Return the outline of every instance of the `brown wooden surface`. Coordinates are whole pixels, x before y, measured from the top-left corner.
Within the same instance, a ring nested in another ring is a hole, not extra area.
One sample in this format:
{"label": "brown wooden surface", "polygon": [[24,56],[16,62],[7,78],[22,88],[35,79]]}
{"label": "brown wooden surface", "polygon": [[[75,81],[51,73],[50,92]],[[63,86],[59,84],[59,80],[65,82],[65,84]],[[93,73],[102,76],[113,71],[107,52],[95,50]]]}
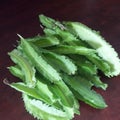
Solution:
{"label": "brown wooden surface", "polygon": [[[120,0],[22,0],[2,0],[0,3],[0,82],[1,80],[0,87],[0,120],[34,120],[34,118],[25,111],[21,96],[21,93],[18,92],[3,84],[3,79],[7,77],[11,81],[17,81],[17,79],[11,75],[6,68],[12,64],[12,63],[7,54],[8,51],[12,50],[17,43],[16,41],[18,38],[16,34],[18,33],[25,37],[30,37],[36,35],[41,32],[41,27],[40,29],[38,18],[38,14],[44,14],[59,20],[64,20],[79,21],[86,24],[94,29],[101,31],[101,34],[106,38],[108,42],[110,42],[119,54],[120,57]],[[109,106],[103,110],[97,110],[90,107],[81,102],[80,101],[81,107],[81,116],[75,116],[74,120],[120,120],[120,76],[116,77],[112,78],[101,77],[105,82],[109,84],[107,91],[97,90],[98,92],[102,94],[106,101]]]}

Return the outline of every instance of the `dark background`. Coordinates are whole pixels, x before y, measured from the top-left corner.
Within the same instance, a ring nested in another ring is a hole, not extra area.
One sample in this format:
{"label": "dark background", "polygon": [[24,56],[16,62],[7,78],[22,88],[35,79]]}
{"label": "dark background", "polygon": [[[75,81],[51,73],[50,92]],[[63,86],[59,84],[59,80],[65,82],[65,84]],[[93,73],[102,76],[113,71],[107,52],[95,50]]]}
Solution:
{"label": "dark background", "polygon": [[[93,29],[101,31],[101,34],[105,37],[107,41],[111,43],[116,50],[120,57],[120,0],[22,0],[1,0],[0,3],[0,82],[1,80],[0,87],[0,120],[34,120],[34,118],[25,111],[22,99],[20,93],[6,85],[3,84],[3,79],[8,78],[10,82],[19,80],[10,74],[6,68],[7,67],[13,64],[9,58],[7,52],[12,50],[17,43],[18,38],[16,34],[18,33],[24,37],[29,37],[34,36],[41,32],[41,30],[38,18],[38,14],[44,14],[50,17],[60,20],[64,20],[79,21],[93,28]],[[102,76],[102,80],[109,84],[107,91],[100,90],[97,89],[98,92],[102,94],[108,104],[108,108],[101,110],[96,110],[81,102],[80,101],[81,107],[81,116],[75,116],[74,120],[120,120],[120,76],[115,77],[110,79]]]}

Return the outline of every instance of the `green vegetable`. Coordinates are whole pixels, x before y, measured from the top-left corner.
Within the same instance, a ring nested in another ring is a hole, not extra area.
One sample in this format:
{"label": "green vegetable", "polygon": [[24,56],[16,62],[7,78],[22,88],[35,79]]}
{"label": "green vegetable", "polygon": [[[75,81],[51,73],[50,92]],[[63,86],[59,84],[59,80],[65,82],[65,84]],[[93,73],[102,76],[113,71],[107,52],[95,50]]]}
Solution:
{"label": "green vegetable", "polygon": [[23,100],[25,104],[26,110],[36,118],[38,119],[49,120],[69,120],[69,118],[65,112],[61,110],[55,108],[46,104],[41,101],[34,99],[33,99],[28,96],[29,95],[23,94]]}
{"label": "green vegetable", "polygon": [[101,95],[94,90],[93,91],[93,87],[101,88],[106,91],[107,84],[100,80],[99,71],[102,71],[106,76],[111,77],[120,74],[120,60],[117,54],[113,48],[105,40],[99,33],[98,31],[93,30],[82,24],[77,22],[61,22],[45,16],[43,15],[39,15],[39,19],[43,26],[43,30],[44,34],[35,36],[36,37],[24,38],[19,35],[20,39],[16,48],[8,53],[11,59],[15,65],[8,67],[10,73],[22,81],[14,83],[16,82],[11,83],[5,80],[3,82],[18,91],[21,92],[26,110],[36,118],[44,120],[72,120],[76,114],[80,114],[79,107],[80,109],[79,100],[84,102],[92,107],[99,109],[103,109],[107,107],[107,104]]}
{"label": "green vegetable", "polygon": [[24,80],[24,76],[22,71],[21,70],[18,66],[12,66],[8,67],[8,68],[11,73],[12,74],[17,77],[21,79],[22,80]]}
{"label": "green vegetable", "polygon": [[30,42],[39,47],[47,47],[57,45],[59,44],[59,41],[56,37],[52,36],[48,37],[50,36],[36,36],[32,38],[27,38],[26,40]]}
{"label": "green vegetable", "polygon": [[[33,88],[29,88],[28,86],[21,82],[18,83],[14,83],[10,84],[11,87],[17,90],[30,96],[36,99],[41,100],[45,102],[50,105],[53,104],[54,100],[55,99],[52,99],[48,96],[51,96],[51,94],[47,95],[49,94],[46,95],[46,92],[45,95],[43,90],[45,89],[40,90],[40,88],[38,92],[38,89]],[[44,88],[47,88],[46,85],[45,85],[41,83],[39,83],[39,87],[40,86]],[[45,90],[45,91],[49,91],[50,94],[50,91],[46,89]]]}
{"label": "green vegetable", "polygon": [[78,94],[77,98],[84,101],[86,101],[84,102],[96,108],[102,109],[106,107],[107,107],[107,106],[103,99],[101,95],[96,93],[94,90],[91,90],[92,84],[91,82],[86,80],[83,78],[79,76],[74,77],[70,77],[65,75],[63,75],[63,77],[66,83],[72,87],[79,95]]}
{"label": "green vegetable", "polygon": [[76,66],[69,57],[67,57],[63,55],[58,55],[58,54],[45,50],[47,51],[42,50],[42,52],[43,52],[45,57],[48,62],[51,62],[49,63],[53,65],[52,66],[56,69],[61,70],[70,75],[73,74],[75,74],[76,70],[77,72],[77,67]]}
{"label": "green vegetable", "polygon": [[75,61],[78,67],[78,69],[79,75],[87,79],[88,80],[90,80],[94,85],[94,86],[104,89],[102,90],[106,90],[106,89],[108,85],[102,82],[97,74],[98,72],[97,71],[97,67],[92,63],[84,57],[82,55],[82,57],[74,55],[69,56]]}
{"label": "green vegetable", "polygon": [[109,63],[110,68],[110,72],[105,73],[106,75],[110,77],[111,76],[116,76],[120,74],[120,60],[119,60],[117,52],[112,47],[105,39],[93,30],[88,27],[87,26],[82,24],[83,23],[73,22],[67,22],[65,23],[67,27],[68,25],[69,27],[69,29],[74,32],[74,34],[80,38],[82,40],[88,43],[91,47],[95,49],[99,56],[102,57],[103,60],[107,61],[108,65]]}
{"label": "green vegetable", "polygon": [[26,73],[24,74],[25,76],[25,80],[26,84],[30,87],[34,87],[36,83],[35,72],[35,70],[33,66],[28,63],[28,60],[27,60],[23,57],[21,52],[16,49],[15,48],[12,52],[8,53],[13,61],[17,64],[19,64],[17,65],[21,67],[19,68],[21,68],[23,73]]}
{"label": "green vegetable", "polygon": [[55,69],[51,66],[48,64],[47,63],[42,57],[43,56],[38,55],[38,54],[29,43],[30,42],[28,42],[23,39],[21,41],[21,46],[24,53],[25,51],[25,53],[29,59],[31,59],[33,64],[40,73],[45,77],[52,82],[56,82],[62,79]]}
{"label": "green vegetable", "polygon": [[88,55],[92,55],[90,54],[95,53],[95,50],[84,47],[80,46],[74,46],[64,45],[60,45],[62,46],[54,47],[51,49],[49,49],[53,52],[55,52],[61,54],[73,54],[86,55],[84,56]]}

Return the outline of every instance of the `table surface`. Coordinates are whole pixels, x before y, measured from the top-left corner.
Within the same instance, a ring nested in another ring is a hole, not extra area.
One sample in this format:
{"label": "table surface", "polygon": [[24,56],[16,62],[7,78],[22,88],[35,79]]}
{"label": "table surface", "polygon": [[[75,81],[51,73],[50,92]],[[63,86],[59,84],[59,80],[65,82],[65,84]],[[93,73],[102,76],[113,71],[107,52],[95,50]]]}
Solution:
{"label": "table surface", "polygon": [[[120,0],[63,0],[59,1],[53,0],[25,0],[21,1],[22,0],[5,0],[0,2],[0,78],[1,82],[0,95],[0,120],[35,120],[32,116],[28,114],[24,108],[23,102],[21,97],[21,93],[20,93],[6,85],[3,84],[3,78],[7,78],[11,81],[17,81],[18,79],[12,76],[8,71],[6,67],[13,65],[7,53],[12,50],[17,43],[18,38],[16,34],[18,33],[24,37],[29,37],[34,36],[41,32],[40,23],[39,25],[38,16],[40,14],[44,14],[59,20],[64,20],[79,21],[93,28],[93,29],[101,31],[101,34],[105,37],[107,41],[111,43],[116,50],[120,57]],[[97,110],[87,105],[80,101],[81,106],[80,108],[81,112],[81,116],[75,115],[74,120],[120,120],[120,94],[119,96],[120,90],[120,76],[114,77],[109,79],[109,78],[102,76],[102,78],[109,86],[107,90],[105,91],[99,89],[98,92],[102,94],[106,101],[108,105],[107,109],[101,110]]]}

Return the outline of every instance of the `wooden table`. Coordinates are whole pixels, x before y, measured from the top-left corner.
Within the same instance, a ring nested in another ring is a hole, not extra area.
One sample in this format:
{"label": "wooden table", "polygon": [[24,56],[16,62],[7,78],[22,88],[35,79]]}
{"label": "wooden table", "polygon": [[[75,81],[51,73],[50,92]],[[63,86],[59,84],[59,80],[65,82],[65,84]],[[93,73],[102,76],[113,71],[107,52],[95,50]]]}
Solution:
{"label": "wooden table", "polygon": [[[11,81],[18,81],[18,79],[14,77],[8,72],[7,67],[13,64],[9,58],[7,52],[12,50],[17,43],[18,38],[16,34],[18,33],[24,37],[29,37],[34,36],[41,32],[40,23],[39,25],[38,16],[40,14],[44,14],[59,20],[64,20],[79,21],[85,24],[94,29],[101,31],[101,34],[106,38],[108,42],[110,42],[119,54],[120,57],[120,0],[63,0],[59,1],[55,0],[22,0],[24,1],[18,0],[5,0],[0,2],[0,78],[1,82],[0,86],[0,120],[34,120],[34,118],[25,111],[22,99],[21,94],[8,86],[3,84],[3,79],[7,77]],[[103,76],[101,77],[105,82],[109,84],[108,90],[104,91],[99,89],[98,92],[102,94],[106,101],[109,106],[103,110],[96,110],[81,102],[80,101],[81,107],[81,116],[75,116],[74,120],[120,120],[120,76],[115,77],[110,79]]]}

